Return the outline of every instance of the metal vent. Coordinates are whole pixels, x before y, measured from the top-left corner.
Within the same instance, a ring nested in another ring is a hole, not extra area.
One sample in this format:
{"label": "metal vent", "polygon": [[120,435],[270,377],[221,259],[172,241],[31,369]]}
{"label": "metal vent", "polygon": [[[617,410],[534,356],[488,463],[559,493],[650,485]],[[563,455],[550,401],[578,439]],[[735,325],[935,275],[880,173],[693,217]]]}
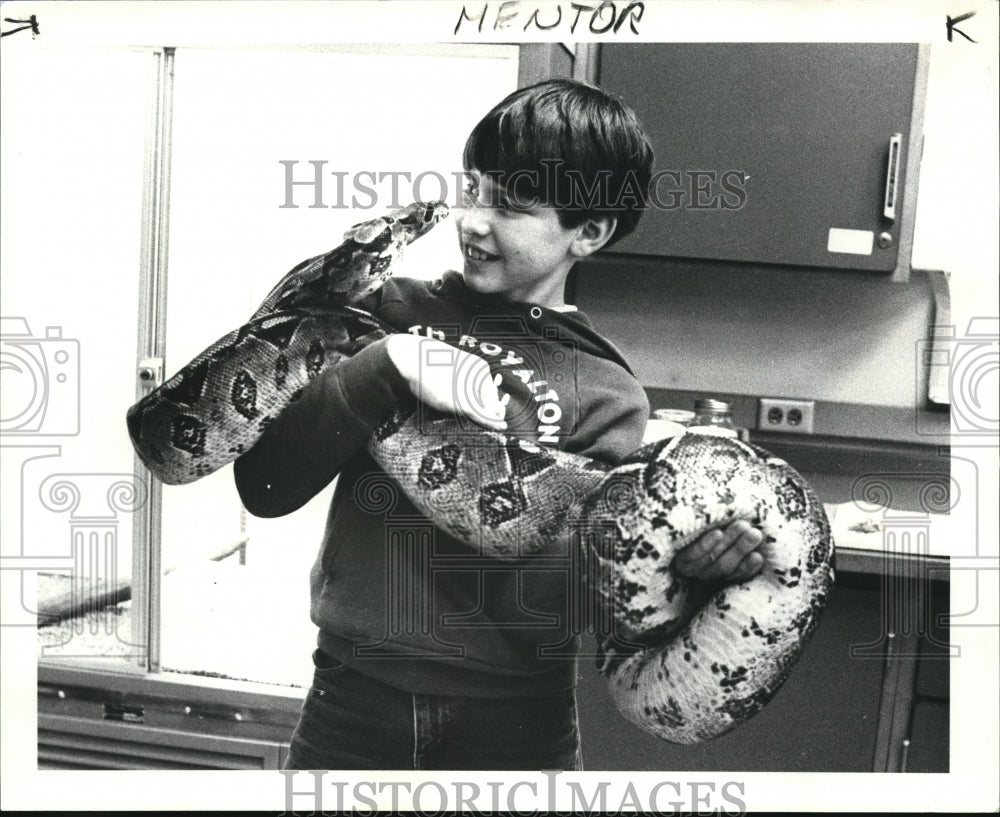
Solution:
{"label": "metal vent", "polygon": [[279,769],[282,745],[274,742],[202,735],[123,722],[117,723],[54,715],[39,715],[38,734],[38,769],[189,769],[225,769],[230,770]]}

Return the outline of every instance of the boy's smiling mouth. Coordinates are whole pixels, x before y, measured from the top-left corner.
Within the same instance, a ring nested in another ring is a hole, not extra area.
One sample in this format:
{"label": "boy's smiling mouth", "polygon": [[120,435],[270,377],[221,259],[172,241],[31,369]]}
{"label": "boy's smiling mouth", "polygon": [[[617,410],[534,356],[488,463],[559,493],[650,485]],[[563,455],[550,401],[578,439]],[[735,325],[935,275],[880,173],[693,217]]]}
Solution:
{"label": "boy's smiling mouth", "polygon": [[489,253],[471,244],[465,244],[465,257],[471,260],[481,262],[499,260],[500,256]]}

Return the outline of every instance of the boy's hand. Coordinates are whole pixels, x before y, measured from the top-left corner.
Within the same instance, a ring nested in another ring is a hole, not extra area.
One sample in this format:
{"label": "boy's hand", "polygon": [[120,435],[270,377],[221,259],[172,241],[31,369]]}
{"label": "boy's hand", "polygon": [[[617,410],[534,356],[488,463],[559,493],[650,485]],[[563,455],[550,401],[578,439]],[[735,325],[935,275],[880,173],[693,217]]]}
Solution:
{"label": "boy's hand", "polygon": [[756,575],[763,567],[763,556],[756,550],[763,540],[763,534],[744,520],[737,520],[723,529],[716,529],[709,531],[677,553],[674,563],[678,572],[685,576],[702,580],[725,580],[732,583],[742,582]]}
{"label": "boy's hand", "polygon": [[485,427],[495,430],[505,430],[506,401],[501,400],[487,363],[478,357],[441,341],[407,334],[389,335],[387,348],[390,358],[416,398],[435,410],[464,416]]}

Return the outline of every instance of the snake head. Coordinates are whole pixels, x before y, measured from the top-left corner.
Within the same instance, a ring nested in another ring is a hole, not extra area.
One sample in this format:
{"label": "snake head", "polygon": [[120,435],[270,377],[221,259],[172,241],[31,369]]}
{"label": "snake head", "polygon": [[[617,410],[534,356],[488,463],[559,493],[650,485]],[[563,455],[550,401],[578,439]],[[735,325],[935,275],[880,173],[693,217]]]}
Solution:
{"label": "snake head", "polygon": [[345,232],[344,240],[353,242],[352,246],[366,251],[381,253],[388,249],[397,252],[410,243],[428,232],[440,221],[449,214],[449,206],[443,202],[437,201],[428,203],[416,202],[377,218],[354,225]]}
{"label": "snake head", "polygon": [[393,273],[395,264],[410,243],[426,233],[448,214],[450,208],[443,202],[416,202],[377,218],[352,226],[344,235],[344,243],[327,257],[318,273],[322,297],[312,299],[340,303],[356,303],[378,289]]}
{"label": "snake head", "polygon": [[402,229],[407,238],[408,243],[423,235],[431,229],[440,221],[447,217],[449,213],[449,206],[444,201],[433,201],[431,202],[415,202],[386,216],[387,220],[395,221]]}

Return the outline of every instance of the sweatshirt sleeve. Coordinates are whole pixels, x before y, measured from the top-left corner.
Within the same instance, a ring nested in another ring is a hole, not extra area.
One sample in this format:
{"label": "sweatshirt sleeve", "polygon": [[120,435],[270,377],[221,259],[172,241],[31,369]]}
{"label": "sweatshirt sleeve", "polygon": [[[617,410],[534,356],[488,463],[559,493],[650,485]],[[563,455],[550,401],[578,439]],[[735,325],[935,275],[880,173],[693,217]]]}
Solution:
{"label": "sweatshirt sleeve", "polygon": [[571,450],[614,466],[641,446],[650,412],[650,407],[645,391],[637,381],[631,376],[608,382],[593,389],[588,410],[582,419],[581,427]]}
{"label": "sweatshirt sleeve", "polygon": [[246,509],[255,516],[274,517],[290,513],[301,507],[330,483],[348,460],[365,444],[377,426],[401,403],[412,399],[406,382],[388,356],[387,339],[383,338],[322,372],[303,391],[301,397],[286,408],[249,451],[236,460],[234,467],[236,487]]}

